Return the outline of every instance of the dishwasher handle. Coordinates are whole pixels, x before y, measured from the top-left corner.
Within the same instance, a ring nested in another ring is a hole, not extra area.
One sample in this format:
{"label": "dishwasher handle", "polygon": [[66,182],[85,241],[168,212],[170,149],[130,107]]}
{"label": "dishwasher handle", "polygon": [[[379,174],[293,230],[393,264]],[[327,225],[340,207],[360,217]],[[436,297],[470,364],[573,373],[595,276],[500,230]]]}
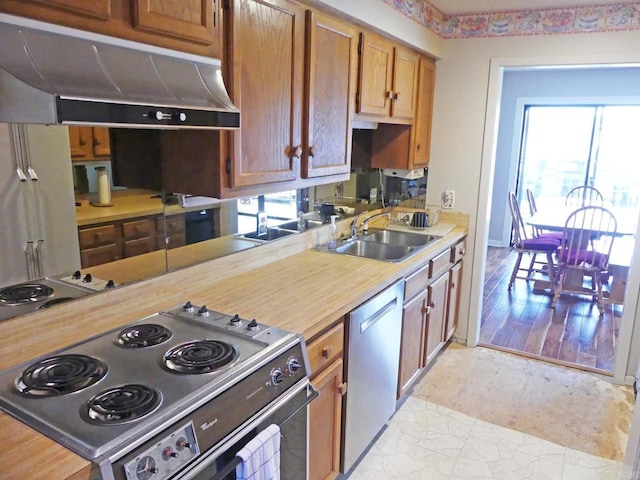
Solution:
{"label": "dishwasher handle", "polygon": [[397,296],[391,301],[372,315],[360,323],[360,333],[363,333],[386,315],[391,311],[394,310],[398,302]]}

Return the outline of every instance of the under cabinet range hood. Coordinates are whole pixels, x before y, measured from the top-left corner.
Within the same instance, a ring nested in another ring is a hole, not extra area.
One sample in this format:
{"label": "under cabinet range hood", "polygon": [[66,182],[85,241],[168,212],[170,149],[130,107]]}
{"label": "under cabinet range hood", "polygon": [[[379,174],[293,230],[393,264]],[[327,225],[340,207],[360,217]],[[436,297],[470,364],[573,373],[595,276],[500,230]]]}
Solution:
{"label": "under cabinet range hood", "polygon": [[227,94],[222,77],[220,60],[189,54],[4,14],[0,15],[0,122],[99,125],[117,127],[160,128],[234,129],[239,127],[239,112]]}

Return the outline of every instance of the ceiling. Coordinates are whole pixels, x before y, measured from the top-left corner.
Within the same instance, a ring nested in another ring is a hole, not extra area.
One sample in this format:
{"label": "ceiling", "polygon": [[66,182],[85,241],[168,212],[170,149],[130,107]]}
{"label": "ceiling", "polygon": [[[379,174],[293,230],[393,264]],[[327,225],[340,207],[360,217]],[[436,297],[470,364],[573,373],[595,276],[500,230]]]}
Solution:
{"label": "ceiling", "polygon": [[620,4],[622,0],[517,0],[426,0],[444,14],[467,13],[474,13],[495,11],[518,10],[536,10],[548,8],[558,8],[593,5],[616,4]]}

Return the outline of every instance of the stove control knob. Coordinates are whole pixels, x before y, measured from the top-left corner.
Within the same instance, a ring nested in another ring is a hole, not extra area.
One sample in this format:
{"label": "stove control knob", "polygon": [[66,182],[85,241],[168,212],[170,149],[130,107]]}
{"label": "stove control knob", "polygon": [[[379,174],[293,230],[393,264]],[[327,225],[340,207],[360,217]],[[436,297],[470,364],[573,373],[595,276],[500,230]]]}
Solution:
{"label": "stove control knob", "polygon": [[284,379],[284,376],[281,369],[280,368],[276,368],[271,371],[271,381],[273,385],[278,385],[282,383]]}
{"label": "stove control knob", "polygon": [[166,461],[167,461],[172,458],[176,458],[180,455],[177,452],[173,451],[173,447],[168,446],[163,450],[162,454],[162,458]]}
{"label": "stove control knob", "polygon": [[106,290],[107,289],[115,288],[115,282],[112,280],[108,280],[105,286]]}
{"label": "stove control knob", "polygon": [[176,450],[181,451],[185,448],[190,449],[192,445],[183,437],[180,437],[176,442]]}
{"label": "stove control knob", "polygon": [[298,359],[294,358],[290,358],[287,363],[288,371],[289,369],[290,375],[294,373],[302,367],[302,366],[298,360]]}
{"label": "stove control knob", "polygon": [[235,314],[231,319],[229,323],[230,323],[230,325],[234,327],[238,327],[241,326],[242,322],[238,314]]}
{"label": "stove control knob", "polygon": [[202,316],[205,317],[210,315],[208,308],[204,305],[198,310],[197,314],[198,316]]}
{"label": "stove control knob", "polygon": [[247,329],[254,332],[259,330],[259,326],[256,320],[254,319],[247,325]]}
{"label": "stove control knob", "polygon": [[187,312],[191,312],[195,309],[190,301],[188,301],[183,305],[182,310]]}
{"label": "stove control knob", "polygon": [[73,273],[72,278],[77,280],[81,279],[81,272],[78,270]]}
{"label": "stove control knob", "polygon": [[84,284],[85,283],[89,283],[92,282],[92,277],[90,273],[87,273],[83,279]]}

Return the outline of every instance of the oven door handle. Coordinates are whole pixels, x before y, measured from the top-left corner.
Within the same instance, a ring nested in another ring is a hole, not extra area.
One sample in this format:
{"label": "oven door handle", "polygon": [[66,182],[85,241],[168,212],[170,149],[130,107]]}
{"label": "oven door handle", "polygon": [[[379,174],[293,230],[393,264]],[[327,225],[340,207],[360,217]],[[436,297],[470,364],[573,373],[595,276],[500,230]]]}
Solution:
{"label": "oven door handle", "polygon": [[[292,388],[274,402],[264,411],[234,434],[214,451],[200,458],[199,461],[192,465],[190,471],[185,475],[176,477],[176,479],[186,480],[191,479],[205,468],[207,461],[223,452],[252,430],[254,428],[262,423],[275,412],[284,406],[287,402],[304,389],[307,389],[307,397],[304,403],[292,414],[285,419],[279,426],[283,425],[299,411],[308,406],[308,404],[319,396],[319,392],[310,385],[308,378],[305,379]],[[212,477],[208,480],[220,480],[233,471],[241,461],[240,457],[236,457],[224,466]]]}

